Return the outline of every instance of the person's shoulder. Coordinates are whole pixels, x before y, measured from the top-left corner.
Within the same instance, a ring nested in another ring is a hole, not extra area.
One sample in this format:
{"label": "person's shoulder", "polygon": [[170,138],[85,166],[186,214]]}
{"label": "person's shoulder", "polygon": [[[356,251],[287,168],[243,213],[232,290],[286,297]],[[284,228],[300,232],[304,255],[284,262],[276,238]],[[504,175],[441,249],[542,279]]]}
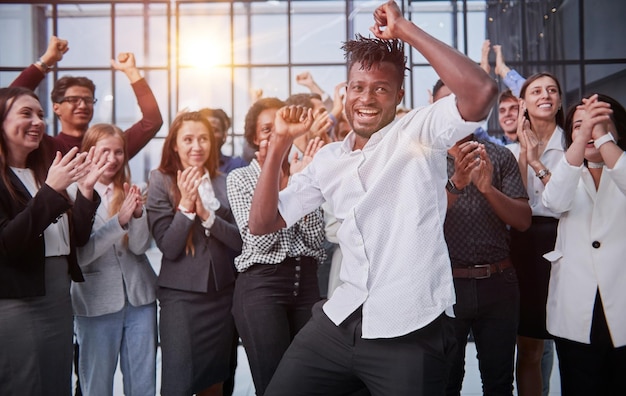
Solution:
{"label": "person's shoulder", "polygon": [[252,160],[254,161],[249,164],[245,165],[231,170],[231,171],[226,174],[227,180],[241,180],[249,177],[255,173],[255,169],[259,166],[257,164],[255,167],[256,160]]}
{"label": "person's shoulder", "polygon": [[161,170],[157,168],[150,171],[149,178],[149,183],[162,183],[171,178]]}
{"label": "person's shoulder", "polygon": [[484,140],[480,142],[483,143],[488,152],[488,153],[492,153],[496,154],[501,157],[506,157],[513,156],[512,152],[507,146],[495,143],[490,141]]}

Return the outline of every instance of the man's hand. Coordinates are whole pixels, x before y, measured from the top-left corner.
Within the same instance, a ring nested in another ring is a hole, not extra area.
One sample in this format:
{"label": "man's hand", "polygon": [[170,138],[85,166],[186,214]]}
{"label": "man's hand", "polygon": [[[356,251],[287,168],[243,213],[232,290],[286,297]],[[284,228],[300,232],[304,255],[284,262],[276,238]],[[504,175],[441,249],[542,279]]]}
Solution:
{"label": "man's hand", "polygon": [[45,63],[47,66],[51,67],[58,62],[62,60],[63,56],[69,49],[68,45],[68,41],[59,38],[55,36],[51,36],[48,46],[45,52],[41,57],[41,61]]}
{"label": "man's hand", "polygon": [[133,53],[129,52],[123,52],[118,54],[117,63],[115,60],[111,60],[111,65],[113,69],[121,71],[125,73],[129,79],[132,84],[142,78],[136,66],[135,58]]}
{"label": "man's hand", "polygon": [[390,0],[377,8],[374,12],[374,19],[375,23],[374,26],[370,27],[370,31],[378,38],[388,40],[398,38],[398,33],[396,30],[397,24],[405,20],[399,7],[393,0]]}
{"label": "man's hand", "polygon": [[455,186],[460,190],[461,190],[471,183],[472,179],[472,173],[476,167],[480,164],[480,149],[479,144],[475,141],[468,141],[458,145],[458,150],[454,155],[455,171],[451,178]]}
{"label": "man's hand", "polygon": [[503,57],[501,45],[493,45],[493,49],[496,55],[495,73],[499,76],[504,79],[510,70],[510,69],[506,64]]}
{"label": "man's hand", "polygon": [[275,128],[274,135],[281,137],[288,137],[292,139],[305,134],[309,131],[313,122],[313,117],[311,109],[300,106],[290,105],[292,106],[286,106],[278,110],[275,117]]}
{"label": "man's hand", "polygon": [[480,192],[484,194],[492,188],[493,166],[483,144],[479,144],[478,148],[475,152],[479,155],[476,161],[476,165],[471,174],[471,178],[472,182]]}
{"label": "man's hand", "polygon": [[483,43],[481,50],[481,56],[480,67],[488,74],[490,74],[491,68],[489,61],[490,44],[490,40],[486,39]]}

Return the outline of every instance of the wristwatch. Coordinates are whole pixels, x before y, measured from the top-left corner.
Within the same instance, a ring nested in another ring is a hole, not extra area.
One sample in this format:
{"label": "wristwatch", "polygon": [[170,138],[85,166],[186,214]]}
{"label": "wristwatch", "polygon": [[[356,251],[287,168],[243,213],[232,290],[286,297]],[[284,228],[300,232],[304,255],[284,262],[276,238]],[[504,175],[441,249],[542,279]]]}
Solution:
{"label": "wristwatch", "polygon": [[615,139],[610,131],[608,133],[602,136],[594,141],[594,145],[596,149],[600,149],[600,148],[603,144],[608,142],[611,141],[614,143],[616,143]]}
{"label": "wristwatch", "polygon": [[44,73],[47,73],[51,68],[51,66],[50,66],[45,63],[40,59],[38,59],[38,60],[34,62],[34,64],[42,68]]}
{"label": "wristwatch", "polygon": [[464,190],[462,189],[458,189],[452,181],[451,179],[448,179],[446,186],[446,190],[450,193],[455,195],[459,195],[464,194]]}
{"label": "wristwatch", "polygon": [[550,170],[546,168],[542,169],[536,173],[536,177],[537,177],[541,180],[542,180],[548,176],[552,175],[551,174]]}

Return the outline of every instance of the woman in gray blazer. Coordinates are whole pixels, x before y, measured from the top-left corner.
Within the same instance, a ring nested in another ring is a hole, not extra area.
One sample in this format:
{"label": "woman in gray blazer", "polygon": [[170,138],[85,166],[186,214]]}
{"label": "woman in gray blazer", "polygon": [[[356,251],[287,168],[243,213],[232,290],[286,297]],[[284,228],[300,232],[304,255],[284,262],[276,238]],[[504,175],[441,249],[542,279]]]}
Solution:
{"label": "woman in gray blazer", "polygon": [[90,127],[84,136],[82,148],[86,151],[94,147],[108,157],[108,165],[94,187],[103,200],[98,208],[89,242],[78,250],[78,261],[86,281],[72,284],[71,290],[72,304],[75,317],[75,331],[80,351],[78,363],[78,372],[81,389],[84,395],[113,395],[113,380],[119,356],[125,395],[154,395],[156,391],[156,358],[157,336],[156,299],[156,275],[145,254],[150,242],[147,218],[144,212],[141,192],[137,186],[130,187],[130,174],[126,144],[123,133],[118,127],[110,124],[97,124]]}
{"label": "woman in gray blazer", "polygon": [[222,395],[222,382],[229,376],[230,353],[234,331],[231,309],[235,276],[234,257],[240,252],[242,242],[227,200],[225,176],[218,172],[218,151],[210,122],[198,112],[187,112],[176,117],[165,140],[160,167],[150,173],[147,208],[151,231],[157,245],[163,254],[157,292],[160,305],[160,335],[162,355],[162,395]]}

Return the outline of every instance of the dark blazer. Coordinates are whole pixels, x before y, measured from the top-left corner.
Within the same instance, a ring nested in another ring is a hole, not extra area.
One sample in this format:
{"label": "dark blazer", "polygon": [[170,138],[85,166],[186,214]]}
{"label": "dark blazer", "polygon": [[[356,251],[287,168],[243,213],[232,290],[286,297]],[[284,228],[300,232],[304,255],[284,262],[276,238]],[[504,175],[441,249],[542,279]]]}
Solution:
{"label": "dark blazer", "polygon": [[[215,290],[221,290],[232,284],[235,279],[234,259],[241,251],[242,241],[228,202],[224,175],[218,175],[212,182],[216,197],[222,206],[216,211],[216,219],[214,225],[210,228],[208,236],[201,224],[201,220],[197,217],[192,221],[174,207],[171,190],[173,179],[156,169],[150,173],[147,204],[148,220],[153,237],[162,253],[162,262],[157,284],[162,287],[195,292],[207,292],[210,274],[215,282]],[[192,236],[195,252],[193,256],[185,251],[189,230],[192,230]]]}
{"label": "dark blazer", "polygon": [[74,204],[44,183],[33,198],[15,174],[9,170],[9,179],[17,193],[24,200],[13,200],[4,182],[0,178],[0,298],[21,298],[45,295],[45,251],[44,230],[59,217],[71,208],[69,220],[70,226],[70,254],[68,258],[69,271],[74,281],[83,281],[82,273],[77,263],[75,247],[85,245],[89,238],[96,210],[100,202],[98,194],[94,191],[94,200],[90,201],[79,193]]}

